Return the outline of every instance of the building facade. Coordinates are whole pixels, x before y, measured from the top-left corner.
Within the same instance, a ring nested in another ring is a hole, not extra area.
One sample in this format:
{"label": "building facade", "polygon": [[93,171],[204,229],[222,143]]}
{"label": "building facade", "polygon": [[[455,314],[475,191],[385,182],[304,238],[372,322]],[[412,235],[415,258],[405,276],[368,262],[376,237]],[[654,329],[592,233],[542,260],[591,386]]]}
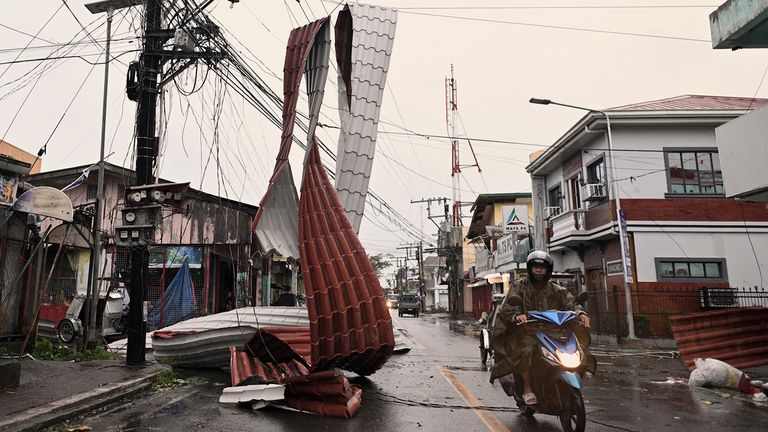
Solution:
{"label": "building facade", "polygon": [[[768,262],[768,210],[764,204],[728,198],[715,132],[716,128],[768,103],[760,99],[699,96],[682,96],[609,109],[613,152],[609,152],[606,118],[600,113],[590,112],[526,168],[532,177],[537,244],[547,248],[555,260],[555,270],[574,274],[592,292],[618,293],[623,296],[626,279],[636,296],[628,302],[624,296],[613,307],[634,306],[635,311],[644,309],[643,300],[658,302],[664,290],[695,291],[705,287],[762,287],[768,272],[763,263]],[[662,305],[671,313],[690,311],[700,307],[699,302],[688,299],[685,305]],[[627,233],[626,260],[622,257],[619,231],[621,226],[618,207],[622,210]],[[657,322],[653,326],[658,330],[665,323]],[[612,307],[606,299],[605,308]]]}

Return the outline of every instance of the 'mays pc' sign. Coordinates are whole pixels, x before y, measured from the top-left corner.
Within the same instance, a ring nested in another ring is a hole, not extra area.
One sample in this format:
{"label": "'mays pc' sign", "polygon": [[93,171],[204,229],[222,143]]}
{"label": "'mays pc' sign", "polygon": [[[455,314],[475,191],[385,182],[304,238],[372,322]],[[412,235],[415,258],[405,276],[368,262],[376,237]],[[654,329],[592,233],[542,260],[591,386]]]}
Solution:
{"label": "'mays pc' sign", "polygon": [[523,231],[527,231],[528,227],[528,220],[529,214],[527,205],[502,205],[502,222],[501,224],[504,228],[505,232]]}

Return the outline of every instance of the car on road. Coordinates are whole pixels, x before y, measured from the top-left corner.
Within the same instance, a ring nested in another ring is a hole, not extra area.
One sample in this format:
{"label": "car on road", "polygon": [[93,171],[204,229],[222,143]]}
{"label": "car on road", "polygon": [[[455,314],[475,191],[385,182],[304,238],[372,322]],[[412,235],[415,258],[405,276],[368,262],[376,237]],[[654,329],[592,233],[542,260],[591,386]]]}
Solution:
{"label": "car on road", "polygon": [[387,301],[386,301],[388,309],[389,308],[398,308],[399,300],[398,302],[399,295],[397,294],[388,294],[386,297]]}
{"label": "car on road", "polygon": [[398,316],[402,317],[405,314],[410,314],[416,317],[420,316],[419,315],[420,309],[420,304],[419,297],[415,294],[402,294],[399,296],[398,307]]}

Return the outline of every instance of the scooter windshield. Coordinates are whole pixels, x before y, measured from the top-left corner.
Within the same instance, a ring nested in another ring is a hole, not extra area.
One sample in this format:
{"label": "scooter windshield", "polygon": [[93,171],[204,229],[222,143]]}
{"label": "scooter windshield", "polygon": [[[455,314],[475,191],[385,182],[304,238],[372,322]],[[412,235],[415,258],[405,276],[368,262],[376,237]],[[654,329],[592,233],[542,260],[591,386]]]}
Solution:
{"label": "scooter windshield", "polygon": [[577,313],[572,311],[528,311],[529,318],[544,322],[550,323],[559,326],[563,325],[565,323],[575,319],[577,317]]}

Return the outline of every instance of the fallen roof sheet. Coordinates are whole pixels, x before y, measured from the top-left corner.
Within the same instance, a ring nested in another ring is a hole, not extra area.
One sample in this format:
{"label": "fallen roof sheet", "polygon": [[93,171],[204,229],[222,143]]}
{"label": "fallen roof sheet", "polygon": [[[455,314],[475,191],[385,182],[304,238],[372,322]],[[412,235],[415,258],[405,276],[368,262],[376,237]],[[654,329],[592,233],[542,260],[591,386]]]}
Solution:
{"label": "fallen roof sheet", "polygon": [[358,233],[363,216],[375,151],[380,110],[395,34],[398,10],[369,5],[353,4],[345,7],[339,14],[335,28],[336,40],[336,55],[339,73],[338,80],[340,126],[335,184],[339,198],[354,231]]}
{"label": "fallen roof sheet", "polygon": [[687,366],[691,369],[695,367],[694,358],[714,358],[725,362],[737,368],[747,368],[768,365],[768,307],[751,307],[749,308],[732,308],[672,317],[671,323],[678,350]]}
{"label": "fallen roof sheet", "polygon": [[355,372],[361,375],[368,375],[380,368],[391,354],[394,346],[394,339],[391,320],[379,282],[363,247],[353,230],[335,191],[322,165],[317,144],[313,143],[306,163],[299,210],[299,234],[308,310],[311,325],[313,370],[321,370],[337,367]]}
{"label": "fallen roof sheet", "polygon": [[[246,307],[181,322],[154,332],[152,344],[156,358],[166,358],[173,361],[175,365],[185,367],[226,367],[229,363],[229,348],[234,345],[243,346],[256,334],[259,328],[269,329],[276,337],[281,337],[281,331],[285,332],[284,338],[289,340],[297,335],[300,330],[307,332],[309,322],[306,308],[292,307]],[[310,352],[307,341],[302,344],[297,344],[296,351],[308,360]]]}

